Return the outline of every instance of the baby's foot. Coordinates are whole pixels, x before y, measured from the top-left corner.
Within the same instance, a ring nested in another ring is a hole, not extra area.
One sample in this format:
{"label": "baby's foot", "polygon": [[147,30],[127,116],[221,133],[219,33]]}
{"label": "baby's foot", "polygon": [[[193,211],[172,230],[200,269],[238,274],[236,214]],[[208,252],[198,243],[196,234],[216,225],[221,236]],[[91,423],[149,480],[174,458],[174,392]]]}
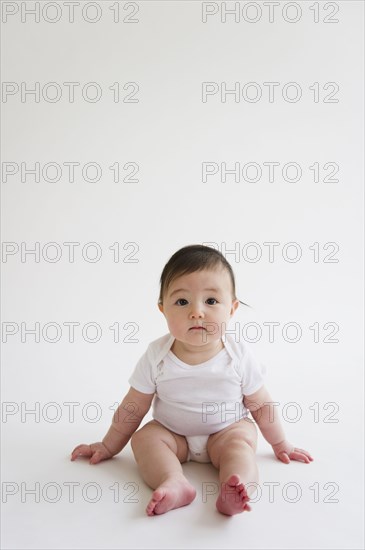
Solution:
{"label": "baby's foot", "polygon": [[219,512],[226,515],[232,515],[246,511],[250,511],[251,507],[248,503],[249,499],[247,492],[243,484],[241,483],[238,475],[231,475],[227,482],[221,484],[221,492],[216,502],[216,506]]}
{"label": "baby's foot", "polygon": [[190,504],[194,499],[196,495],[196,489],[183,477],[171,477],[166,480],[153,492],[152,497],[146,508],[147,515],[151,516],[153,515],[162,514],[170,510]]}

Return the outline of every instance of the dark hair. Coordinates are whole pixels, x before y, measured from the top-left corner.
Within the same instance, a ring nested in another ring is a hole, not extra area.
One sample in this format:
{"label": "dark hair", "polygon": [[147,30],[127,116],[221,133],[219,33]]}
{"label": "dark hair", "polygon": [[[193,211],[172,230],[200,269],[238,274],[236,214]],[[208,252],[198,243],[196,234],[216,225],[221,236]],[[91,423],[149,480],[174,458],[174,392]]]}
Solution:
{"label": "dark hair", "polygon": [[[180,249],[172,255],[164,267],[160,279],[160,293],[158,302],[162,304],[164,295],[173,280],[182,275],[204,270],[205,269],[214,269],[220,266],[227,270],[231,279],[232,287],[233,299],[236,299],[235,279],[233,271],[231,266],[222,254],[214,248],[202,245],[189,245]],[[248,305],[239,300],[240,303],[249,307]]]}

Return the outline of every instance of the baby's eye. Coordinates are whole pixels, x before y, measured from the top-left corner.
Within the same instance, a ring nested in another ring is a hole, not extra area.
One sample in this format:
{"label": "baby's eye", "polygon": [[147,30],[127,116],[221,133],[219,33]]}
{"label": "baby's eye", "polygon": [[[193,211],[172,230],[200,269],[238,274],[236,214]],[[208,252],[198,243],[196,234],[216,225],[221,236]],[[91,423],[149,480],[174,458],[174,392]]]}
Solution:
{"label": "baby's eye", "polygon": [[[209,305],[216,305],[214,304],[215,303],[217,303],[218,303],[216,299],[214,298],[208,298],[207,301]],[[215,302],[213,303],[211,303],[212,301]]]}
{"label": "baby's eye", "polygon": [[[178,299],[176,302],[177,305],[186,305],[187,301],[188,300],[182,299]],[[185,303],[180,303],[183,302]]]}

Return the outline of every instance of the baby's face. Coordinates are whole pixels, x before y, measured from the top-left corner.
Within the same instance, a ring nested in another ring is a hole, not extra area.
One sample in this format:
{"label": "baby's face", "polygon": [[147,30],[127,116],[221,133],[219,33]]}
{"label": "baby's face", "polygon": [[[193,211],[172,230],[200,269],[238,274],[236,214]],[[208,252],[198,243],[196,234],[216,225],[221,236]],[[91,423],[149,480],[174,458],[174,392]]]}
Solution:
{"label": "baby's face", "polygon": [[[222,337],[228,325],[229,320],[233,315],[239,304],[238,300],[232,300],[232,286],[229,274],[223,267],[216,270],[207,270],[195,272],[176,278],[170,285],[163,298],[163,305],[159,304],[159,308],[163,313],[167,321],[170,333],[179,341],[192,346],[200,346],[208,345]],[[196,326],[202,327],[197,330]]]}

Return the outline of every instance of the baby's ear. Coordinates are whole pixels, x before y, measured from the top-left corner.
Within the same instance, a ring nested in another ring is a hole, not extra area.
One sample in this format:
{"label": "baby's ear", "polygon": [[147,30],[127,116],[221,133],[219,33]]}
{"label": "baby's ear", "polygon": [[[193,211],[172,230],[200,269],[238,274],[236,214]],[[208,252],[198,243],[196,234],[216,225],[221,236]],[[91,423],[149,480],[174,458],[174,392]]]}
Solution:
{"label": "baby's ear", "polygon": [[231,316],[233,316],[233,315],[237,309],[239,305],[239,300],[235,299],[237,300],[233,300],[231,308]]}
{"label": "baby's ear", "polygon": [[158,303],[158,307],[161,312],[163,313],[163,305],[160,303]]}

